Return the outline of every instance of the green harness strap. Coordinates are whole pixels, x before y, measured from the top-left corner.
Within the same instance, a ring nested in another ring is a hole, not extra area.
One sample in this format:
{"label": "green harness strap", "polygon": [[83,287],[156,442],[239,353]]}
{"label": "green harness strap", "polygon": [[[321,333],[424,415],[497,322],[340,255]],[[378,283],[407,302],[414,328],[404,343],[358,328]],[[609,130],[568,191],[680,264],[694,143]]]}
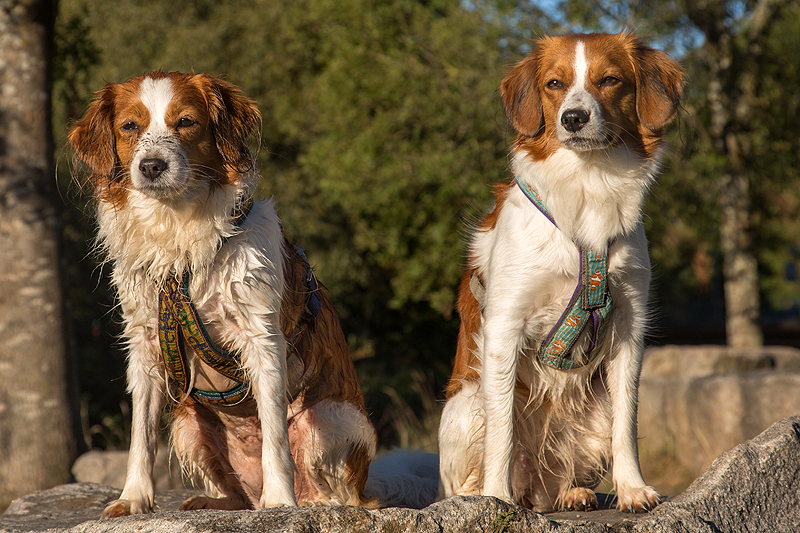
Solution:
{"label": "green harness strap", "polygon": [[[567,370],[582,367],[595,359],[609,327],[612,307],[612,299],[608,289],[608,247],[598,251],[587,249],[576,243],[580,257],[580,270],[578,283],[569,303],[556,324],[539,347],[538,356],[542,363],[557,369]],[[536,191],[516,177],[516,183],[525,195],[542,214],[558,229],[556,222]],[[577,340],[588,327],[591,342],[580,360],[572,359],[572,351]]]}
{"label": "green harness strap", "polygon": [[[169,377],[178,384],[184,397],[188,394],[199,403],[211,406],[232,405],[239,403],[247,397],[250,389],[240,364],[240,354],[218,348],[213,342],[207,332],[188,293],[190,274],[186,270],[179,281],[176,277],[169,278],[161,288],[159,296],[159,338],[162,354]],[[205,391],[190,387],[191,380],[186,367],[186,355],[184,351],[184,343],[188,344],[198,357],[216,371],[234,381],[236,385],[226,392]],[[237,227],[242,223],[252,209],[253,199],[249,196],[233,213],[233,222]]]}
{"label": "green harness strap", "polygon": [[[249,387],[246,383],[244,373],[241,368],[239,354],[220,349],[214,344],[197,314],[197,310],[188,295],[189,272],[185,272],[180,282],[174,278],[170,278],[162,287],[159,300],[159,336],[163,358],[170,378],[176,382],[184,395],[188,394],[200,403],[210,405],[230,405],[241,402],[249,393]],[[186,356],[184,352],[185,341],[199,358],[217,372],[237,383],[233,388],[225,392],[205,391],[194,388],[189,391],[190,381],[186,367]]]}

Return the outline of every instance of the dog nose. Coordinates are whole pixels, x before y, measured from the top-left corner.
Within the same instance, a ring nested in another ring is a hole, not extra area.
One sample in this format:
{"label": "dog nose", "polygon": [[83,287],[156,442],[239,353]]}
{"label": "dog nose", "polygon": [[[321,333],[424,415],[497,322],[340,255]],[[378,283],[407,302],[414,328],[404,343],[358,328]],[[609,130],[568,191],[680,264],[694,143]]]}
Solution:
{"label": "dog nose", "polygon": [[588,111],[581,109],[572,109],[564,112],[561,117],[561,123],[566,130],[572,133],[579,131],[590,119],[590,114]]}
{"label": "dog nose", "polygon": [[149,158],[141,161],[139,165],[139,169],[145,177],[151,181],[156,179],[167,169],[168,165],[166,161],[158,158]]}

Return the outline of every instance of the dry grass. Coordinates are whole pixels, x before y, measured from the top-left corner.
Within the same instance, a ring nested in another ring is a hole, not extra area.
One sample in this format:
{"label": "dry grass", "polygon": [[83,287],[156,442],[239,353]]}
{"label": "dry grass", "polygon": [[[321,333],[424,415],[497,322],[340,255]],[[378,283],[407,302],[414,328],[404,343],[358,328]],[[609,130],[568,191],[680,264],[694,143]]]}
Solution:
{"label": "dry grass", "polygon": [[385,387],[381,390],[391,399],[391,405],[388,410],[391,425],[398,438],[397,446],[403,449],[424,451],[431,453],[438,453],[438,428],[442,407],[437,398],[433,379],[418,370],[411,370],[412,384],[411,388],[420,400],[422,407],[418,412],[410,406],[404,397],[391,387]]}

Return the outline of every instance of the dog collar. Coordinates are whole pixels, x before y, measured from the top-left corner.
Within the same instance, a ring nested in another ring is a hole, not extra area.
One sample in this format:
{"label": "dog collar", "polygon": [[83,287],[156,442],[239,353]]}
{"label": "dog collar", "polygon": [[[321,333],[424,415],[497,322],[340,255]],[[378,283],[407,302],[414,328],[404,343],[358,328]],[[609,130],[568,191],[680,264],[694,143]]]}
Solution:
{"label": "dog collar", "polygon": [[[612,299],[608,289],[608,247],[598,251],[587,249],[576,242],[580,258],[580,271],[576,288],[564,312],[539,347],[538,356],[541,362],[556,369],[568,370],[581,367],[593,361],[597,356],[608,329],[612,307]],[[519,188],[536,208],[558,229],[558,225],[537,191],[526,184],[516,176],[515,180]],[[572,359],[572,351],[577,340],[587,328],[590,336],[590,343],[582,358],[578,360]]]}
{"label": "dog collar", "polygon": [[249,214],[254,204],[253,196],[247,195],[242,201],[237,204],[232,212],[233,224],[238,227],[246,218]]}

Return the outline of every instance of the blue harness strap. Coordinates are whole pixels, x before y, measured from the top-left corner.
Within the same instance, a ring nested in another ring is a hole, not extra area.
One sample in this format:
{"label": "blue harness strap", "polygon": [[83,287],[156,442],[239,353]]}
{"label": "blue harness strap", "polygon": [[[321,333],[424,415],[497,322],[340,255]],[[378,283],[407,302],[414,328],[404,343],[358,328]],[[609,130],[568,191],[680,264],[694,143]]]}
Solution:
{"label": "blue harness strap", "polygon": [[[577,286],[564,312],[539,347],[538,356],[542,363],[557,369],[567,370],[582,367],[595,359],[609,327],[612,307],[612,299],[608,289],[608,248],[598,251],[584,248],[576,243],[580,257],[580,271]],[[557,224],[538,193],[533,189],[516,177],[516,183],[525,195],[538,210],[557,228]],[[590,344],[579,361],[572,358],[572,351],[577,340],[587,328],[590,336]]]}
{"label": "blue harness strap", "polygon": [[305,305],[303,319],[309,324],[313,331],[315,331],[316,319],[322,309],[322,303],[317,293],[319,289],[313,270],[304,252],[301,247],[294,245],[295,249],[305,262],[308,267],[307,273],[303,280],[304,285],[307,289]]}

